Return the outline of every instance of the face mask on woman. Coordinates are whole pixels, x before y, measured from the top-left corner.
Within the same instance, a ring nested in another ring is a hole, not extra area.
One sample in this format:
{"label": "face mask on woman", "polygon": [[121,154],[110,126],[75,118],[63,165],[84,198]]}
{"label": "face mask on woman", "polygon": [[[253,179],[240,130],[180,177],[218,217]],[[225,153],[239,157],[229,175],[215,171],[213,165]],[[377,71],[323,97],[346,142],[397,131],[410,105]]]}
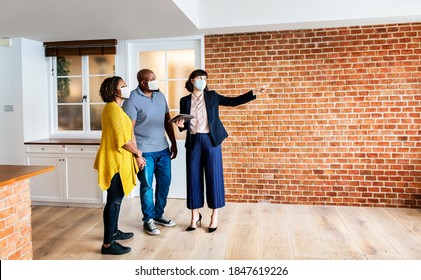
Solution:
{"label": "face mask on woman", "polygon": [[121,88],[120,89],[121,93],[121,97],[125,99],[129,98],[130,96],[130,91],[128,87],[123,87]]}
{"label": "face mask on woman", "polygon": [[201,91],[205,89],[206,85],[206,80],[198,79],[194,81],[194,85],[196,89],[201,90]]}

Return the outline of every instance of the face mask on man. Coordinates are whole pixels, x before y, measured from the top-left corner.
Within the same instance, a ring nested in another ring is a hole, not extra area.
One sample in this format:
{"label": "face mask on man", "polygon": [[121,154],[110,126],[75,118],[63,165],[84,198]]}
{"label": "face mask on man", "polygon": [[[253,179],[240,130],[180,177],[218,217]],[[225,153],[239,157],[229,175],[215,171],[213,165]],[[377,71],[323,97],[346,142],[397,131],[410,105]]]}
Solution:
{"label": "face mask on man", "polygon": [[158,82],[157,80],[153,80],[153,81],[148,82],[148,89],[152,91],[157,91],[159,88]]}
{"label": "face mask on man", "polygon": [[120,89],[121,93],[121,97],[125,99],[129,98],[130,96],[130,91],[128,87],[123,87],[121,88]]}
{"label": "face mask on man", "polygon": [[194,81],[194,85],[196,89],[200,90],[204,90],[206,86],[206,80],[198,79]]}

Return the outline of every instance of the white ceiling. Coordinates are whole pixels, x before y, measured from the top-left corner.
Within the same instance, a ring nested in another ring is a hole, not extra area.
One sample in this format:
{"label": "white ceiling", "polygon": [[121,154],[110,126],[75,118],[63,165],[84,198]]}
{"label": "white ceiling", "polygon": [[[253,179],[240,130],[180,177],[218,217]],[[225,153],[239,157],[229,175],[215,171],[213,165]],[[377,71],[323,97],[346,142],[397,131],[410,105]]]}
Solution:
{"label": "white ceiling", "polygon": [[0,0],[0,38],[22,37],[38,41],[51,41],[101,39],[111,39],[124,40],[186,36],[202,34],[221,34],[226,33],[311,28],[390,23],[421,22],[421,0],[256,0],[93,0]]}

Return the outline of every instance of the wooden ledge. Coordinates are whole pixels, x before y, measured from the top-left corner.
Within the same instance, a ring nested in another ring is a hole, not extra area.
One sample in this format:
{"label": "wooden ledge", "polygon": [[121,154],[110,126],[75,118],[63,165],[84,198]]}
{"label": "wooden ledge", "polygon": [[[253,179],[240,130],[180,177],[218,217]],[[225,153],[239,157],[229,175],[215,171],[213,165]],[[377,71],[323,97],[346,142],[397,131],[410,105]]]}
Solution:
{"label": "wooden ledge", "polygon": [[101,140],[99,139],[83,139],[75,138],[77,139],[67,138],[47,138],[49,139],[44,139],[33,141],[26,142],[23,144],[29,145],[27,144],[34,145],[99,145]]}
{"label": "wooden ledge", "polygon": [[41,174],[52,171],[55,168],[52,166],[44,166],[10,165],[0,165],[0,187],[7,185],[10,185],[15,183],[35,176]]}

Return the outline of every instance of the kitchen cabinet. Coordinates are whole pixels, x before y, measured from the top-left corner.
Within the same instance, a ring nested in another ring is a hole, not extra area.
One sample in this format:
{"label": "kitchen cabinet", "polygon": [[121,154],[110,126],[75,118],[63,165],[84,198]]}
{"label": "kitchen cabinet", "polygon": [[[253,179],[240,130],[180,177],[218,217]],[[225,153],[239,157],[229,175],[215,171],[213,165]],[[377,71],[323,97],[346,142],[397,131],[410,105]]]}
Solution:
{"label": "kitchen cabinet", "polygon": [[97,172],[93,167],[98,145],[38,145],[25,144],[25,160],[27,165],[43,165],[54,166],[55,170],[32,179],[31,184],[31,199],[33,204],[38,205],[75,206],[83,206],[87,207],[94,206],[103,206],[104,200],[104,192],[98,187],[97,180]]}

